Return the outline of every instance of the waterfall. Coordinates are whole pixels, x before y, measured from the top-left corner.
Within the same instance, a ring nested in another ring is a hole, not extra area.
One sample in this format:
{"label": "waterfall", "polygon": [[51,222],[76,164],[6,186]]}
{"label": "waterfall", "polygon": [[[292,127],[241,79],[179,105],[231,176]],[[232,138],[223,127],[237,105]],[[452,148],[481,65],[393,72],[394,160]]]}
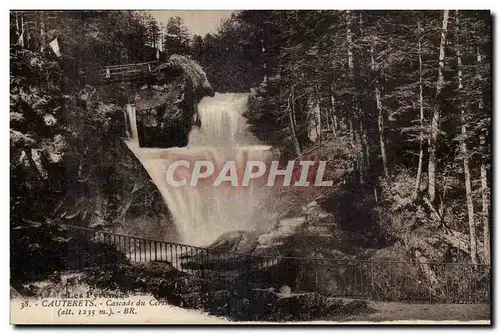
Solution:
{"label": "waterfall", "polygon": [[123,111],[124,116],[124,120],[125,132],[126,138],[130,138],[131,136],[128,125],[129,121],[129,114],[130,114],[127,109],[129,108],[127,104],[125,108]]}
{"label": "waterfall", "polygon": [[126,107],[126,112],[128,116],[130,122],[131,132],[131,138],[134,142],[138,142],[138,131],[137,127],[136,110],[135,105],[127,104]]}
{"label": "waterfall", "polygon": [[[270,162],[273,157],[271,147],[259,144],[258,140],[248,131],[246,121],[242,115],[246,107],[248,94],[217,94],[213,97],[204,97],[198,107],[201,123],[201,128],[194,127],[190,133],[187,147],[179,148],[139,148],[136,141],[129,141],[128,145],[144,166],[159,189],[168,207],[174,218],[183,243],[201,246],[207,246],[217,239],[222,233],[238,230],[261,230],[271,225],[277,218],[276,206],[279,199],[274,196],[271,187],[252,185],[245,187],[220,186],[216,187],[206,182],[195,186],[173,187],[166,182],[166,170],[171,163],[177,160],[188,160],[193,165],[195,161],[208,160],[213,162],[217,171],[226,161],[235,161],[238,169],[242,170],[248,160]],[[137,138],[137,130],[132,130],[134,139]]]}

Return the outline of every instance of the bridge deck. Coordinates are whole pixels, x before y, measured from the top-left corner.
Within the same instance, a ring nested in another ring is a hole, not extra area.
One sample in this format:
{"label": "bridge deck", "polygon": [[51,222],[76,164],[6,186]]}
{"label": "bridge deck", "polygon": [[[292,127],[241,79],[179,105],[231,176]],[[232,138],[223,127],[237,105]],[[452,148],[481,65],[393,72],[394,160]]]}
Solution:
{"label": "bridge deck", "polygon": [[146,78],[157,72],[160,61],[153,61],[151,62],[131,64],[107,66],[94,72],[84,69],[78,69],[78,75],[82,78],[102,82],[112,82],[132,80],[140,78]]}

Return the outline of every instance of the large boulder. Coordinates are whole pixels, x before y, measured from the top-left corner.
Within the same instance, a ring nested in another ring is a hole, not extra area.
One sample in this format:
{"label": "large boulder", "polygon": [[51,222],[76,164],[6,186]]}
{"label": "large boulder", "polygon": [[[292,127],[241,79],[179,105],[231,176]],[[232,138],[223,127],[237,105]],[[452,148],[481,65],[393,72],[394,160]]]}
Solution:
{"label": "large boulder", "polygon": [[225,233],[209,246],[210,249],[216,250],[224,252],[247,254],[253,250],[256,246],[258,242],[257,237],[257,233],[240,230]]}
{"label": "large boulder", "polygon": [[139,135],[139,142],[141,146],[150,147],[183,147],[187,145],[188,137],[192,127],[201,125],[196,104],[205,96],[213,96],[214,92],[201,66],[193,60],[187,57],[179,55],[172,55],[167,63],[161,64],[158,69],[159,74],[156,81],[142,87],[135,97]]}
{"label": "large boulder", "polygon": [[281,219],[274,228],[266,233],[262,234],[258,237],[258,243],[253,251],[253,255],[262,256],[275,256],[284,255],[285,250],[288,246],[289,242],[295,234],[303,231],[308,219],[304,216],[303,216]]}
{"label": "large boulder", "polygon": [[[209,247],[210,251],[200,251],[182,255],[183,269],[203,271],[204,275],[210,275],[214,278],[221,277],[223,272],[225,278],[234,280],[235,284],[251,286],[257,288],[279,288],[286,285],[294,292],[301,291],[318,291],[326,295],[338,296],[348,288],[353,279],[364,278],[365,273],[356,266],[355,251],[347,249],[345,240],[348,235],[339,229],[332,214],[325,211],[317,202],[313,201],[303,207],[299,216],[282,218],[265,231],[258,232],[236,231],[223,234]],[[351,293],[361,295],[363,291],[352,290]],[[231,277],[228,273],[233,270],[235,274]]]}

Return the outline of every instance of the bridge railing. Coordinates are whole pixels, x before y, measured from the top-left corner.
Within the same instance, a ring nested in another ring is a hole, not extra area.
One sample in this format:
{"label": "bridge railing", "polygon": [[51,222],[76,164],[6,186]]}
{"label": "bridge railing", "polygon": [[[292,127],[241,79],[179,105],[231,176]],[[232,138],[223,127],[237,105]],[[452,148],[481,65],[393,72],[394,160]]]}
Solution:
{"label": "bridge railing", "polygon": [[157,61],[148,62],[131,64],[119,65],[107,66],[100,69],[93,73],[91,71],[84,69],[79,69],[78,73],[81,78],[87,78],[89,74],[92,75],[97,76],[96,79],[103,81],[112,81],[128,79],[133,79],[137,77],[147,76],[153,73],[160,63]]}
{"label": "bridge railing", "polygon": [[82,268],[91,264],[107,263],[127,260],[131,262],[164,262],[188,274],[208,279],[236,282],[262,288],[277,287],[284,285],[293,286],[295,291],[303,291],[318,292],[327,296],[390,301],[455,303],[490,303],[490,293],[491,269],[489,265],[461,263],[385,261],[277,256],[259,256],[235,253],[193,246],[143,238],[66,225],[69,235],[74,238],[75,252],[73,267]]}

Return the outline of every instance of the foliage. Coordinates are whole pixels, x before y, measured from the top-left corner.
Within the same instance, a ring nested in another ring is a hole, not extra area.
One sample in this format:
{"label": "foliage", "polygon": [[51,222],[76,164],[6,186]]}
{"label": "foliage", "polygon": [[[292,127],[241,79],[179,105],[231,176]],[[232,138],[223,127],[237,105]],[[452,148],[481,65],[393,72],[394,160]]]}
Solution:
{"label": "foliage", "polygon": [[190,38],[188,30],[183,21],[181,17],[173,17],[168,20],[166,27],[166,33],[164,39],[164,48],[168,55],[177,54],[185,55],[191,53],[190,44]]}
{"label": "foliage", "polygon": [[[332,145],[331,141],[342,141],[348,150],[350,170],[345,176],[346,189],[342,196],[356,202],[365,218],[361,219],[345,214],[354,207],[341,200],[338,192],[326,203],[350,224],[359,224],[373,231],[380,227],[381,239],[406,243],[409,256],[418,248],[431,258],[435,256],[431,248],[407,244],[409,239],[429,239],[434,234],[442,235],[446,229],[467,235],[470,229],[466,201],[464,159],[468,159],[473,181],[472,193],[478,239],[490,237],[478,227],[483,218],[477,212],[483,210],[488,187],[491,161],[490,132],[491,117],[490,84],[491,17],[487,11],[451,11],[446,32],[442,31],[443,11],[291,11],[241,11],[222,23],[217,33],[196,41],[196,54],[212,79],[216,90],[227,91],[251,90],[249,109],[246,113],[251,129],[260,139],[277,147],[287,156],[295,157],[311,150]],[[437,199],[426,204],[428,151],[431,144],[437,148]],[[445,55],[442,67],[444,85],[437,95],[439,60],[441,50]],[[437,129],[432,128],[431,119],[437,110],[441,115]],[[447,42],[440,51],[442,33],[446,35]],[[422,163],[418,181],[416,176],[420,158]],[[430,135],[435,130],[438,134],[436,143]],[[464,141],[467,149],[465,154],[461,145]],[[462,256],[455,256],[452,260],[461,261]],[[434,229],[441,224],[445,230]],[[340,201],[344,207],[334,204]]]}
{"label": "foliage", "polygon": [[[489,235],[478,228],[481,220],[488,227],[487,197],[491,176],[491,79],[491,17],[487,11],[451,11],[447,31],[442,30],[442,11],[298,11],[240,11],[222,22],[216,33],[191,38],[180,17],[169,20],[163,43],[168,52],[189,55],[201,63],[216,91],[251,91],[246,117],[251,129],[259,139],[278,148],[286,159],[312,157],[329,160],[339,181],[327,194],[308,194],[322,197],[322,204],[337,217],[342,229],[358,232],[365,247],[400,247],[404,260],[457,262],[468,261],[472,242],[477,242],[480,251]],[[83,101],[75,96],[79,88],[75,79],[77,69],[152,60],[147,51],[157,46],[159,27],[152,17],[139,13],[121,11],[91,12],[25,12],[26,32],[20,37],[15,14],[11,15],[11,202],[13,221],[20,226],[28,221],[39,224],[47,217],[73,220],[81,225],[114,226],[125,213],[150,207],[152,216],[163,213],[157,189],[142,181],[145,172],[131,159],[124,158],[125,171],[133,170],[133,180],[114,164],[124,152],[118,147],[120,108],[135,87],[126,84],[98,90],[94,99]],[[429,174],[428,165],[430,147],[437,150],[437,198],[430,201],[427,195]],[[420,275],[438,288],[446,287],[447,274],[436,269]],[[472,204],[476,209],[473,218],[467,208],[465,161],[470,165],[472,184]],[[64,55],[58,60],[44,45],[56,36]],[[109,210],[96,209],[95,194],[101,194],[104,188],[110,191],[105,195]],[[478,231],[476,240],[471,240],[471,217]],[[436,128],[431,121],[437,110],[441,116]],[[410,287],[410,283],[403,276],[397,284]],[[443,76],[443,88],[437,89],[440,70]],[[125,198],[116,184],[125,185],[121,190],[134,196]],[[158,226],[152,225],[147,228],[154,234]],[[383,275],[398,276],[400,272],[390,272]],[[448,41],[440,46],[443,33]],[[441,65],[438,58],[442,52],[445,56]],[[122,210],[127,202],[132,210]],[[119,227],[125,230],[134,228],[130,225]],[[437,283],[433,283],[433,275],[438,275]],[[415,294],[426,293],[417,288]],[[431,137],[437,132],[436,143]]]}
{"label": "foliage", "polygon": [[[61,223],[101,229],[107,229],[155,238],[175,240],[177,236],[166,207],[159,192],[140,163],[131,153],[121,139],[125,135],[124,112],[122,108],[134,87],[127,85],[95,88],[83,86],[75,77],[75,69],[82,65],[89,68],[131,60],[138,61],[145,46],[145,34],[136,13],[111,11],[105,12],[22,12],[26,30],[23,34],[24,43],[14,40],[10,50],[10,117],[11,229],[12,233],[11,252],[13,279],[18,282],[41,278],[52,270],[65,269],[68,253],[75,245],[74,240],[65,236],[57,225]],[[47,49],[40,53],[43,41],[39,30],[42,26],[46,33],[52,31],[60,42],[62,57],[58,58]],[[11,27],[15,25],[18,13],[11,13]],[[83,33],[75,27],[83,27]],[[102,253],[110,251],[103,248]]]}
{"label": "foliage", "polygon": [[54,272],[58,272],[81,268],[83,266],[89,267],[111,263],[127,263],[125,255],[119,252],[113,247],[107,244],[70,235],[65,228],[57,224],[29,221],[15,217],[11,223],[10,245],[11,253],[10,259],[11,267],[11,281],[14,286],[24,283],[43,280],[51,276]]}

